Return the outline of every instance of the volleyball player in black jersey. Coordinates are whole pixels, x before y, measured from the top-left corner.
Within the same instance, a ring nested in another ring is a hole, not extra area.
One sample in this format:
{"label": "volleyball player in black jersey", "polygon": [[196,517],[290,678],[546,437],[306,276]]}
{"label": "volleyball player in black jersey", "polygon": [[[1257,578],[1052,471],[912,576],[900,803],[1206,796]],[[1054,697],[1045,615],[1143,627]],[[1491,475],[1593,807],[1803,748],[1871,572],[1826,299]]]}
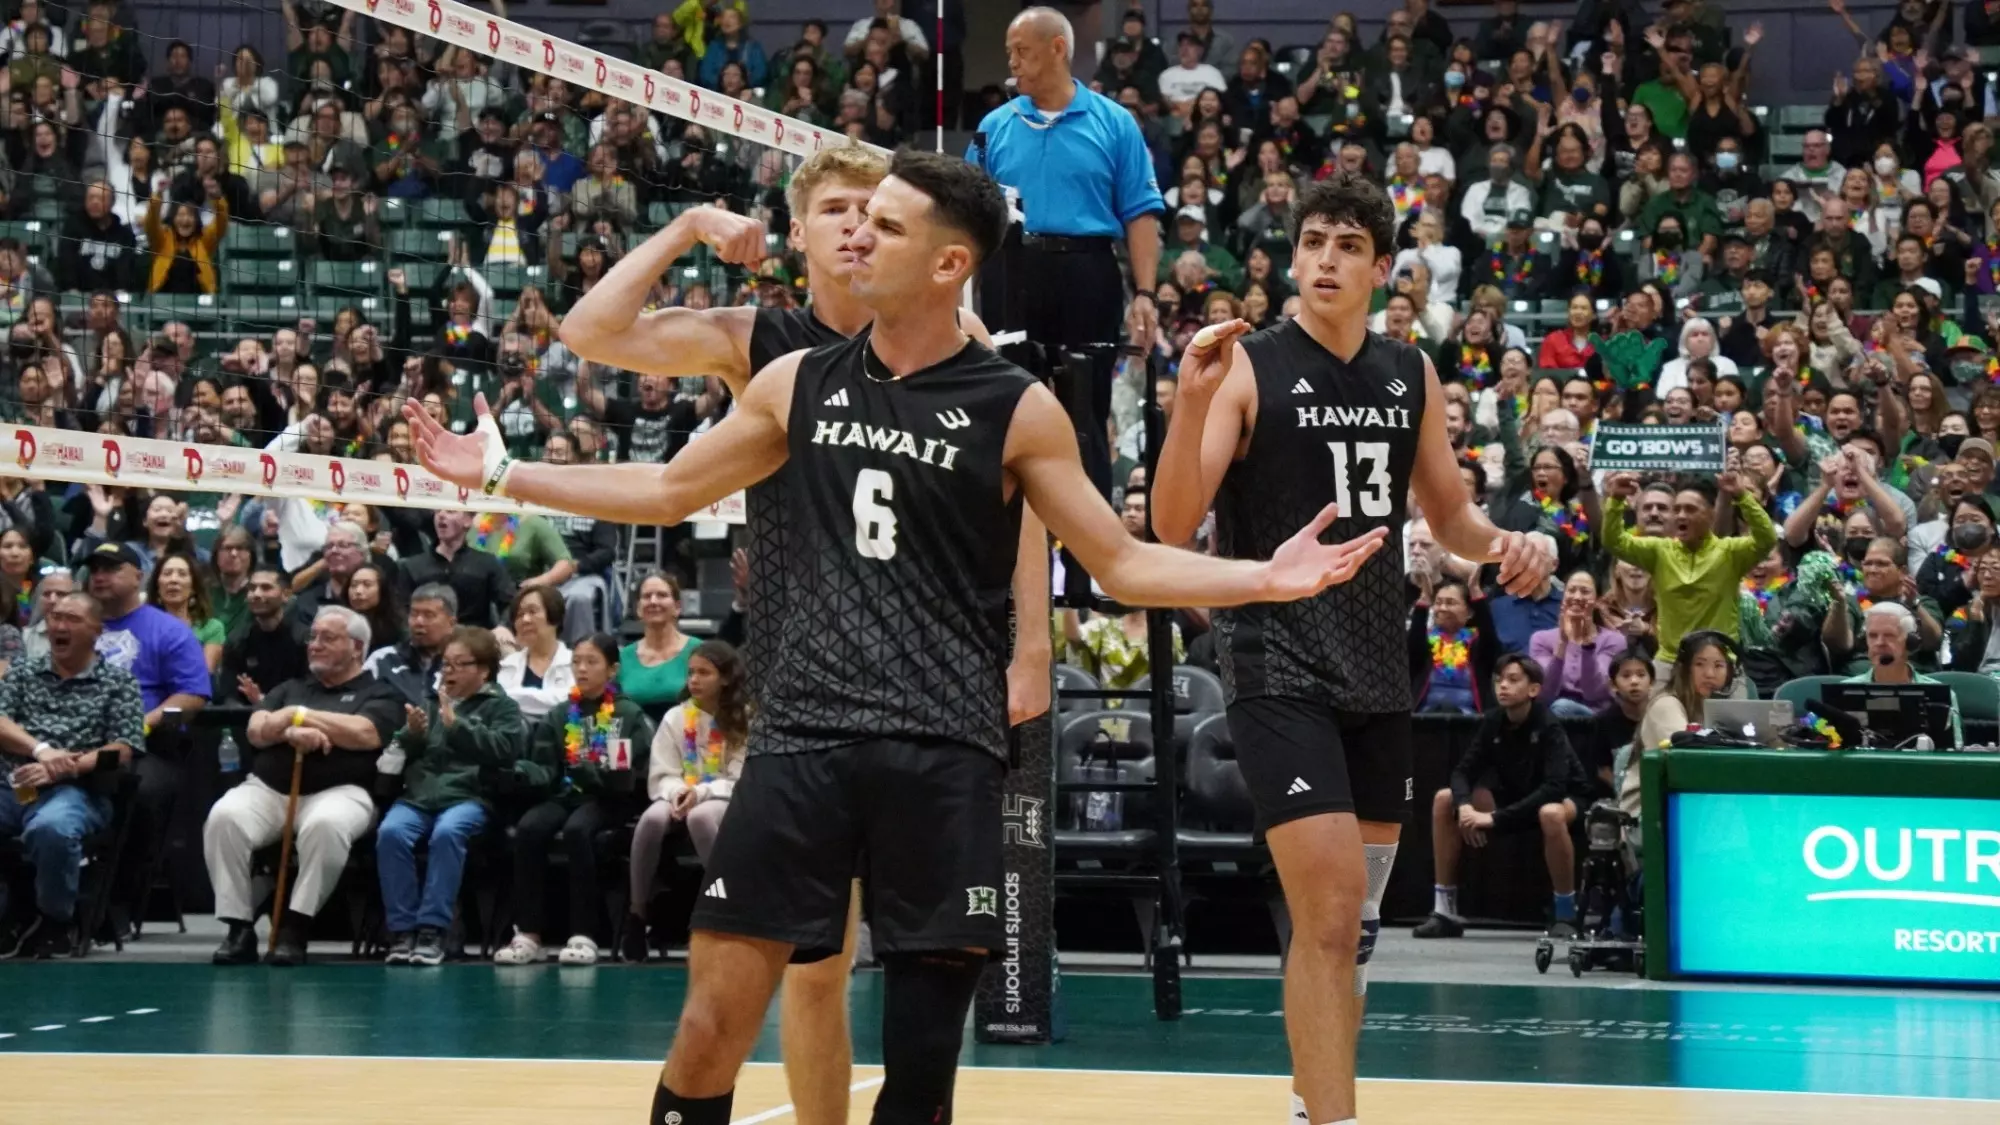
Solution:
{"label": "volleyball player in black jersey", "polygon": [[1294,1121],[1319,1125],[1353,1120],[1355,1047],[1369,956],[1412,782],[1410,735],[1411,683],[1403,660],[1408,613],[1401,543],[1407,496],[1414,495],[1439,542],[1461,557],[1499,563],[1501,583],[1524,593],[1552,570],[1554,554],[1529,537],[1500,531],[1466,495],[1445,428],[1438,378],[1424,353],[1366,330],[1371,294],[1388,283],[1395,213],[1382,187],[1345,171],[1310,186],[1293,206],[1295,250],[1291,272],[1303,300],[1298,318],[1250,335],[1237,320],[1210,346],[1190,346],[1182,360],[1174,416],[1155,471],[1149,502],[1155,531],[1163,543],[1187,542],[1213,503],[1219,554],[1240,559],[1271,558],[1301,517],[1337,503],[1336,538],[1387,531],[1389,545],[1348,582],[1307,600],[1220,609],[1213,615],[1236,753],[1280,875],[1295,928],[1286,967],[1284,1008],[1294,1063]]}
{"label": "volleyball player in black jersey", "polygon": [[978,168],[949,156],[902,152],[869,202],[867,219],[851,238],[850,290],[878,315],[857,339],[786,357],[759,374],[732,415],[666,465],[564,466],[513,463],[490,423],[463,437],[411,417],[423,463],[446,480],[627,523],[677,520],[788,465],[787,618],[751,737],[752,749],[705,874],[691,942],[689,991],[650,1119],[656,1125],[718,1125],[729,1120],[732,1088],[786,962],[837,950],[850,877],[864,864],[876,941],[884,962],[883,1083],[871,1120],[884,1125],[947,1122],[965,1016],[986,955],[1004,939],[996,899],[1002,881],[1000,795],[1007,721],[1003,701],[1007,596],[1025,499],[1120,603],[1131,605],[1236,604],[1302,599],[1347,579],[1384,544],[1383,530],[1337,544],[1319,540],[1338,512],[1330,506],[1263,562],[1223,560],[1133,540],[1084,475],[1071,422],[1048,390],[962,333],[952,298],[1001,239],[1007,212],[998,188]]}
{"label": "volleyball player in black jersey", "polygon": [[[697,244],[710,244],[724,261],[753,266],[768,254],[764,223],[714,206],[690,208],[626,256],[579,301],[561,325],[565,344],[583,359],[652,375],[720,377],[739,401],[757,373],[788,353],[847,340],[875,317],[848,289],[846,240],[860,224],[867,201],[888,170],[887,156],[855,144],[822,150],[802,163],[786,186],[791,246],[806,258],[809,308],[643,309],[655,280]],[[798,1125],[847,1125],[852,1057],[846,1005],[854,935],[851,919],[840,956],[790,967],[781,996],[781,1045],[788,1087]],[[745,592],[747,654],[754,700],[777,644],[777,625],[787,617],[785,469],[746,490],[749,574]],[[1007,675],[1010,722],[1019,723],[1045,712],[1049,705],[1051,642],[1045,630],[1020,631]],[[1013,590],[1021,621],[1041,621],[1048,618],[1048,569],[1041,557],[1047,534],[1031,514],[1023,519],[1024,565],[1017,568]],[[968,333],[983,344],[991,343],[976,316],[965,310],[960,316]]]}

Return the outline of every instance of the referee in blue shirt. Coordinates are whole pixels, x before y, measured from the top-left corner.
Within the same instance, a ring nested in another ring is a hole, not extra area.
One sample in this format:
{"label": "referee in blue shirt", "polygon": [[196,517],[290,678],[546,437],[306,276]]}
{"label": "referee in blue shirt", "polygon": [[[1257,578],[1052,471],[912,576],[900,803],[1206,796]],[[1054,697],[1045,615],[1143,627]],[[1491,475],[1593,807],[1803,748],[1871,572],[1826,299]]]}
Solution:
{"label": "referee in blue shirt", "polygon": [[1020,276],[1008,278],[1008,286],[1021,296],[1027,336],[1033,343],[1075,349],[1092,346],[1091,425],[1078,418],[1085,464],[1102,492],[1110,494],[1108,430],[1114,366],[1125,313],[1125,284],[1113,246],[1125,239],[1137,299],[1150,303],[1161,251],[1159,216],[1165,206],[1140,129],[1127,109],[1088,88],[1071,74],[1075,34],[1066,16],[1051,8],[1033,6],[1011,21],[1006,40],[1010,68],[1020,94],[983,118],[967,158],[987,169],[1025,216]]}

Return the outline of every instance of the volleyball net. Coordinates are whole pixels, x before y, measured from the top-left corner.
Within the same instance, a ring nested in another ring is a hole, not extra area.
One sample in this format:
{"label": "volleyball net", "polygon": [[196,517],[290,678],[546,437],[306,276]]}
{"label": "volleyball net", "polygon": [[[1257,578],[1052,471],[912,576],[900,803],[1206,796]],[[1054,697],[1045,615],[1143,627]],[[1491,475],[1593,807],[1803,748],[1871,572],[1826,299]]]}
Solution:
{"label": "volleyball net", "polygon": [[[785,245],[785,183],[805,156],[861,132],[853,102],[801,81],[795,117],[767,108],[740,65],[706,77],[741,97],[691,82],[692,53],[645,37],[580,44],[454,0],[330,0],[141,10],[122,27],[111,4],[93,5],[72,25],[30,0],[0,41],[10,47],[0,123],[22,150],[0,220],[0,318],[12,313],[1,398],[11,475],[56,481],[361,502],[508,509],[517,505],[462,492],[416,466],[400,410],[413,399],[459,433],[474,424],[473,398],[485,395],[515,456],[537,458],[559,439],[572,460],[664,460],[728,409],[719,381],[648,377],[582,362],[556,338],[558,319],[622,254],[690,207],[723,206],[766,221],[769,255],[754,265],[727,265],[698,245],[656,280],[649,307],[803,302],[804,266]],[[700,517],[737,522],[735,501]]]}

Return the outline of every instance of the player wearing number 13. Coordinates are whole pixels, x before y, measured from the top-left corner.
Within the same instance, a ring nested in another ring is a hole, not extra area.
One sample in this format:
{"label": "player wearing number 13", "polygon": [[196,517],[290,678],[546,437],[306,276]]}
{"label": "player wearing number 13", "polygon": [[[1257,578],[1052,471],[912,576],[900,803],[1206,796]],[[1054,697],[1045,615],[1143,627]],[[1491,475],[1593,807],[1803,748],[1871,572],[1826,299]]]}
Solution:
{"label": "player wearing number 13", "polygon": [[1466,496],[1446,432],[1437,376],[1421,351],[1366,331],[1371,294],[1387,284],[1394,227],[1394,207],[1380,186],[1344,171],[1310,186],[1293,207],[1293,277],[1303,301],[1297,318],[1249,336],[1244,321],[1231,322],[1216,343],[1192,343],[1181,363],[1175,413],[1157,466],[1150,500],[1155,531],[1163,542],[1186,542],[1213,503],[1220,555],[1243,559],[1272,558],[1304,515],[1338,504],[1335,538],[1388,533],[1390,546],[1361,567],[1353,581],[1304,600],[1218,609],[1214,621],[1236,750],[1295,922],[1284,1004],[1294,1063],[1294,1122],[1321,1125],[1354,1117],[1354,1051],[1367,964],[1411,786],[1410,679],[1398,658],[1408,617],[1400,538],[1412,492],[1441,544],[1464,557],[1500,564],[1500,583],[1521,591],[1538,586],[1554,564],[1553,550],[1516,533],[1501,533]]}
{"label": "player wearing number 13", "polygon": [[986,955],[1005,939],[994,899],[1002,882],[1000,796],[1007,645],[1005,611],[1024,499],[1125,605],[1240,604],[1306,598],[1347,579],[1382,547],[1382,530],[1341,544],[1319,542],[1336,513],[1327,509],[1264,562],[1221,560],[1133,540],[1084,476],[1072,425],[1051,393],[965,336],[952,298],[1003,236],[1007,207],[982,170],[950,157],[903,151],[869,201],[866,219],[849,238],[851,292],[876,313],[873,327],[854,340],[780,358],[750,383],[736,412],[665,465],[567,466],[511,463],[492,423],[459,437],[410,411],[424,465],[452,481],[625,523],[673,522],[794,462],[787,502],[794,524],[784,548],[790,612],[752,736],[770,749],[749,755],[706,871],[690,944],[690,988],[649,1121],[721,1125],[729,1120],[734,1077],[756,1040],[773,989],[788,959],[822,957],[840,948],[850,878],[860,872],[871,890],[871,926],[885,966],[883,1083],[872,1117],[880,1125],[947,1122],[964,1019]]}

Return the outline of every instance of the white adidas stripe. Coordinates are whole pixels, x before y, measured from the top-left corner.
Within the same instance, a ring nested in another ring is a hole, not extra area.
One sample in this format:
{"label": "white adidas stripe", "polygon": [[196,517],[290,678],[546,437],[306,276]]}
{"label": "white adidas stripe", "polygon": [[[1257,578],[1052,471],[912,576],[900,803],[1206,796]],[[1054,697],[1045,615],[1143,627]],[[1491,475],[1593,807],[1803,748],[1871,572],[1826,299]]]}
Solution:
{"label": "white adidas stripe", "polygon": [[1292,389],[1293,394],[1309,394],[1313,393],[1313,388],[1309,382],[1302,378],[1296,383]]}

